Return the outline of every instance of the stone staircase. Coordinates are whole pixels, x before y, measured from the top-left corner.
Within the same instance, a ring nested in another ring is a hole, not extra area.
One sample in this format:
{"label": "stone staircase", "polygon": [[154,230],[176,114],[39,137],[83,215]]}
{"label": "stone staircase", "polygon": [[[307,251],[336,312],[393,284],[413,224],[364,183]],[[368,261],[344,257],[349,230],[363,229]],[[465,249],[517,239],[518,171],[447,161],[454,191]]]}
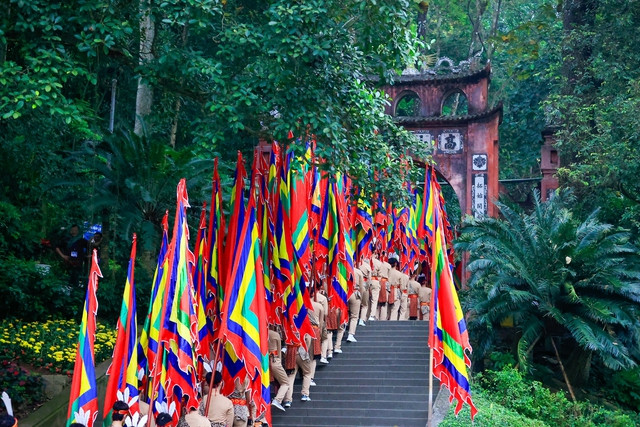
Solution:
{"label": "stone staircase", "polygon": [[[335,354],[329,365],[319,364],[315,375],[316,386],[310,388],[311,402],[300,402],[300,377],[295,382],[292,406],[284,412],[272,407],[272,422],[274,427],[289,426],[382,426],[424,427],[427,423],[428,405],[428,368],[427,323],[418,321],[403,321],[399,322],[380,321],[368,322],[366,327],[359,326],[356,333],[357,343],[343,341],[342,354]],[[440,384],[434,379],[433,385],[434,401]]]}

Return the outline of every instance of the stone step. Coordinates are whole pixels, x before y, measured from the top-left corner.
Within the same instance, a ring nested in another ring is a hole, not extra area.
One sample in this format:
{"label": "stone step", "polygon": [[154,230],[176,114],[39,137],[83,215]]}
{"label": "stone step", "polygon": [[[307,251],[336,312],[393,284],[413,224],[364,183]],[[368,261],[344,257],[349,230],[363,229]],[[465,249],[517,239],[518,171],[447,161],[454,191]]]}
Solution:
{"label": "stone step", "polygon": [[[340,364],[337,362],[330,362],[322,371],[331,369],[333,366],[333,370],[343,372],[350,372],[366,374],[371,373],[381,372],[386,370],[388,372],[404,372],[427,373],[428,369],[426,365],[426,359],[424,364],[401,364],[393,365],[393,367],[379,364],[360,364],[348,365]],[[318,368],[316,371],[319,372]]]}
{"label": "stone step", "polygon": [[389,351],[389,349],[385,349],[385,351],[375,350],[377,351],[368,351],[364,349],[352,348],[347,349],[343,349],[343,354],[333,353],[333,358],[337,360],[339,359],[360,360],[364,361],[373,359],[380,360],[390,359],[397,360],[428,359],[429,354],[428,351],[423,350],[401,351]]}
{"label": "stone step", "polygon": [[356,372],[346,372],[339,370],[332,369],[322,373],[322,378],[328,381],[335,379],[344,378],[366,380],[391,380],[396,379],[400,380],[417,379],[422,379],[423,377],[427,377],[425,369],[425,375],[419,375],[419,372],[409,372],[385,371],[367,372],[359,374]]}
{"label": "stone step", "polygon": [[[410,385],[410,386],[390,384],[386,385],[379,385],[367,386],[366,389],[367,393],[373,394],[396,393],[402,394],[406,393],[411,394],[423,394],[426,396],[428,393],[428,381],[423,385]],[[359,385],[341,385],[338,390],[345,394],[350,395],[364,392],[363,391],[363,387]],[[314,387],[311,387],[310,392],[313,398],[313,393],[326,392],[337,392],[338,388],[334,386],[324,385],[318,385]],[[294,384],[294,396],[300,395],[300,387],[298,384]]]}
{"label": "stone step", "polygon": [[[355,406],[364,408],[371,407],[388,407],[391,402],[395,403],[400,409],[406,406],[412,409],[418,404],[422,404],[426,402],[424,393],[404,393],[401,399],[394,400],[396,396],[391,396],[387,393],[371,393],[369,392],[350,395],[340,391],[316,392],[314,386],[311,390],[314,407],[327,402],[347,402],[344,404],[352,404]],[[299,401],[300,395],[294,393],[294,400],[292,408],[297,406]],[[434,397],[438,390],[439,385],[434,386]]]}
{"label": "stone step", "polygon": [[296,427],[306,426],[321,427],[343,427],[354,426],[387,427],[399,426],[408,427],[424,427],[427,422],[427,415],[423,416],[409,417],[405,416],[401,418],[389,416],[381,417],[367,417],[356,414],[351,414],[347,417],[327,415],[307,416],[300,416],[292,414],[284,414],[278,417],[276,422],[274,417],[273,423],[275,427],[295,426]]}
{"label": "stone step", "polygon": [[[368,322],[366,327],[359,327],[356,334],[357,343],[341,342],[343,353],[335,353],[328,365],[317,363],[315,378],[317,385],[310,388],[311,402],[300,402],[301,378],[297,378],[293,386],[293,400],[291,408],[285,413],[273,408],[273,426],[355,426],[359,425],[374,426],[425,426],[427,419],[427,405],[429,394],[427,327],[425,322],[381,322]],[[434,380],[432,390],[435,399],[440,384]]]}
{"label": "stone step", "polygon": [[[428,387],[428,378],[403,379],[398,380],[367,378],[324,378],[320,383],[319,380],[315,380],[316,386],[311,387],[313,390],[330,392],[336,390],[336,386],[345,386],[360,385],[366,388],[373,387],[405,386],[406,387],[412,386],[419,387]],[[294,383],[294,390],[298,390],[298,384]]]}

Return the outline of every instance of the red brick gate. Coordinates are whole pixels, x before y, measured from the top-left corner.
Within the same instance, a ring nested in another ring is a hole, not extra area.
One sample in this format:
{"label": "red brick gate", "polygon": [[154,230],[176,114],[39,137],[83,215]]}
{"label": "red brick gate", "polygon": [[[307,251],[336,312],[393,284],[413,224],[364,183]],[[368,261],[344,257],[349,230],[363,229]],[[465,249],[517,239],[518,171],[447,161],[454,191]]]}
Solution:
{"label": "red brick gate", "polygon": [[[462,213],[481,217],[486,215],[495,216],[497,212],[493,202],[498,199],[499,189],[498,129],[502,116],[502,103],[489,109],[488,96],[491,69],[488,63],[484,68],[454,67],[449,59],[443,59],[429,72],[406,72],[397,78],[393,85],[382,87],[393,101],[386,112],[394,117],[396,122],[412,132],[420,139],[431,143],[437,171],[452,185],[459,200]],[[443,62],[450,62],[445,74],[438,73]],[[421,164],[420,156],[413,155],[416,161]]]}

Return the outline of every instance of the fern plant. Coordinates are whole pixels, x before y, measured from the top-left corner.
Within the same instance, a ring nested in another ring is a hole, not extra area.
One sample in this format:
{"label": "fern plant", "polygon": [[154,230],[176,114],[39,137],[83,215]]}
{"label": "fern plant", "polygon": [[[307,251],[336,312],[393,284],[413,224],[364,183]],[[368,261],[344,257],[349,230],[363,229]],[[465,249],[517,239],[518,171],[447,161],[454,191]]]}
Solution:
{"label": "fern plant", "polygon": [[455,250],[469,252],[468,270],[471,274],[464,300],[465,309],[470,313],[468,323],[470,335],[476,342],[475,350],[482,356],[491,349],[500,325],[507,319],[512,320],[516,331],[517,359],[520,367],[531,372],[536,351],[551,353],[554,345],[558,347],[571,382],[580,383],[588,378],[592,355],[610,368],[619,369],[637,366],[640,338],[640,273],[637,248],[630,243],[630,234],[598,221],[596,210],[583,221],[576,219],[570,208],[575,201],[571,191],[559,191],[550,201],[542,203],[536,191],[533,212],[525,213],[520,207],[497,202],[502,218],[468,219]]}

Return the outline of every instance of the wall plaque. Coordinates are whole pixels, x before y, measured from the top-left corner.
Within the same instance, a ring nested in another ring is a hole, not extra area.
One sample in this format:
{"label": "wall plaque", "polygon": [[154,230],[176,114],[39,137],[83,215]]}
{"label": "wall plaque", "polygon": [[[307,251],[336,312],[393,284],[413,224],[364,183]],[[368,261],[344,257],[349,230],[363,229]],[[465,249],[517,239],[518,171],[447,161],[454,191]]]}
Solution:
{"label": "wall plaque", "polygon": [[472,211],[473,215],[476,219],[480,219],[486,216],[488,211],[487,198],[487,174],[473,174],[472,179],[472,192],[471,197],[473,205],[472,206]]}
{"label": "wall plaque", "polygon": [[453,130],[443,130],[440,134],[438,138],[438,150],[445,154],[453,154],[462,153],[463,149],[463,135],[459,130],[455,129]]}
{"label": "wall plaque", "polygon": [[483,171],[487,170],[487,167],[488,163],[487,156],[486,154],[474,154],[472,157],[472,169],[475,171]]}
{"label": "wall plaque", "polygon": [[434,142],[434,138],[431,132],[430,131],[420,130],[412,131],[412,132],[416,137],[417,139],[423,143],[427,144],[428,148],[433,148]]}

